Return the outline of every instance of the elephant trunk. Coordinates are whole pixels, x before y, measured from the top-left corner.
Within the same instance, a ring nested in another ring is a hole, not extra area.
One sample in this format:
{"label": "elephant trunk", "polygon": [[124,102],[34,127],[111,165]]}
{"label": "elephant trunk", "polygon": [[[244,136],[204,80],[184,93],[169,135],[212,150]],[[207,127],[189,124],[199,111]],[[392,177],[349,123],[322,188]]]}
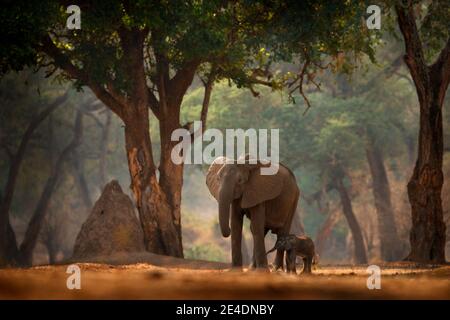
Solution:
{"label": "elephant trunk", "polygon": [[227,183],[223,183],[219,193],[219,221],[222,234],[225,237],[229,237],[231,232],[230,227],[230,206],[233,199],[234,190],[231,185]]}
{"label": "elephant trunk", "polygon": [[283,249],[283,246],[279,239],[278,238],[273,248],[269,250],[266,254],[266,255],[276,250]]}
{"label": "elephant trunk", "polygon": [[275,245],[273,248],[268,251],[267,251],[266,255],[267,255],[272,252],[276,250],[277,249]]}

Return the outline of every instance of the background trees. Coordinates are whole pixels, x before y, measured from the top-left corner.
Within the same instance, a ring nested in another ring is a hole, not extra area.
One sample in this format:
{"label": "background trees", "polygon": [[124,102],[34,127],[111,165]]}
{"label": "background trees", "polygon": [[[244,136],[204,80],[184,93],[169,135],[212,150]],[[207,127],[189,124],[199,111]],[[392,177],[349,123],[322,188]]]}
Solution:
{"label": "background trees", "polygon": [[[170,161],[171,150],[177,142],[169,141],[173,129],[191,127],[191,122],[198,119],[215,127],[274,127],[282,129],[283,160],[298,171],[305,194],[306,228],[308,232],[333,229],[329,225],[337,224],[340,240],[347,234],[345,225],[333,216],[338,208],[344,208],[351,230],[355,259],[362,262],[378,242],[382,259],[397,260],[404,256],[403,231],[407,226],[399,222],[400,201],[397,182],[403,178],[415,156],[416,113],[408,106],[413,105],[409,85],[413,82],[419,92],[422,114],[418,160],[410,189],[410,200],[413,205],[412,260],[442,261],[444,235],[440,201],[443,149],[442,111],[447,85],[448,32],[447,5],[444,1],[393,7],[391,2],[384,2],[386,11],[394,11],[406,44],[407,60],[414,81],[401,68],[402,56],[395,45],[387,46],[383,42],[398,44],[397,40],[366,29],[364,18],[366,5],[365,1],[281,1],[269,2],[178,1],[167,3],[140,1],[81,1],[80,6],[83,14],[81,30],[66,30],[64,3],[50,0],[39,3],[9,3],[11,9],[1,12],[1,26],[7,40],[1,48],[0,70],[2,74],[28,66],[40,67],[51,78],[63,84],[70,81],[78,90],[89,88],[67,118],[52,113],[41,122],[48,130],[45,143],[49,151],[49,164],[57,165],[58,156],[73,136],[75,112],[79,112],[80,127],[90,140],[73,149],[65,161],[64,182],[58,188],[76,188],[85,209],[90,207],[98,192],[111,174],[130,185],[144,231],[148,250],[182,257],[181,202],[184,168]],[[1,191],[4,199],[0,219],[2,253],[15,246],[7,220],[18,212],[11,205],[10,187]],[[5,124],[12,118],[22,119],[17,128],[27,127],[28,104],[19,97],[13,97],[14,112],[6,108],[2,115]],[[18,146],[22,132],[2,139],[4,157],[15,156],[11,146]],[[362,198],[367,196],[374,212],[365,220]],[[3,97],[13,94],[12,83],[4,83]],[[376,58],[374,48],[378,49],[378,65],[373,68],[366,67]],[[38,182],[41,187],[50,174],[50,169]],[[424,16],[419,30],[415,21]],[[54,98],[63,93],[53,88]],[[65,124],[58,129],[54,123],[60,121]],[[118,172],[128,169],[128,178]],[[4,160],[2,171],[10,170]],[[53,100],[49,98],[42,104],[51,105]],[[59,135],[66,137],[62,143],[57,141]],[[312,216],[314,210],[326,214]],[[353,74],[352,80],[344,74]],[[226,82],[234,87],[227,89]]]}
{"label": "background trees", "polygon": [[[224,83],[217,86],[210,105],[209,125],[216,128],[280,128],[281,160],[295,170],[303,190],[301,203],[307,234],[317,234],[317,242],[322,246],[323,240],[347,234],[348,226],[342,226],[336,216],[336,210],[342,214],[337,217],[343,217],[343,203],[355,233],[359,255],[355,261],[365,261],[364,255],[390,261],[403,259],[408,242],[403,231],[408,228],[408,215],[403,204],[403,191],[398,189],[402,179],[406,178],[414,153],[415,144],[413,138],[417,128],[415,124],[417,116],[412,107],[414,100],[409,81],[400,73],[392,73],[392,61],[386,59],[386,55],[392,55],[392,47],[386,46],[379,54],[381,64],[367,69],[363,68],[353,74],[351,81],[345,77],[337,80],[322,74],[322,91],[309,95],[312,106],[304,116],[306,104],[297,96],[298,104],[286,104],[287,96],[280,93],[272,93],[267,89],[261,89],[261,98],[253,99],[251,94],[229,87]],[[194,116],[201,106],[202,91],[198,88],[188,95],[185,101],[184,117],[188,119]],[[351,93],[345,95],[343,88]],[[351,256],[357,257],[352,250]]]}
{"label": "background trees", "polygon": [[[125,146],[132,189],[144,232],[147,250],[154,252],[177,256],[183,256],[181,236],[180,211],[183,166],[174,164],[170,159],[171,151],[176,143],[170,140],[172,131],[186,125],[180,122],[180,109],[183,98],[197,73],[205,85],[202,109],[197,118],[206,122],[208,103],[214,81],[224,78],[233,81],[240,87],[248,87],[256,95],[253,85],[257,83],[277,88],[277,81],[269,70],[270,62],[281,58],[305,60],[302,70],[289,84],[301,92],[304,74],[308,81],[314,82],[312,74],[326,54],[334,55],[343,50],[350,49],[357,53],[370,51],[370,37],[362,31],[359,17],[365,5],[359,1],[352,1],[338,6],[328,3],[285,1],[271,3],[242,1],[234,2],[213,1],[197,2],[174,1],[167,3],[140,1],[112,1],[83,2],[79,4],[83,14],[82,30],[67,30],[63,4],[56,1],[47,1],[38,5],[15,5],[12,10],[2,16],[2,26],[9,38],[1,68],[5,71],[22,69],[23,65],[37,65],[46,68],[49,73],[61,72],[59,78],[73,81],[77,88],[88,87],[113,112],[124,122]],[[155,161],[149,121],[150,109],[159,125],[160,158]],[[302,13],[302,19],[290,13],[293,8]],[[30,33],[26,39],[15,36],[26,31]],[[273,53],[266,55],[264,46],[269,47]],[[283,39],[285,34],[294,36]],[[38,18],[28,18],[37,14]]]}
{"label": "background trees", "polygon": [[[67,100],[67,92],[57,98],[44,108],[42,108],[42,101],[39,101],[41,105],[41,111],[36,112],[24,130],[15,123],[5,124],[3,128],[2,145],[4,152],[9,156],[8,170],[7,168],[8,175],[5,183],[4,194],[1,200],[0,213],[0,224],[2,228],[0,246],[0,255],[2,258],[1,264],[16,263],[26,265],[31,265],[32,259],[32,253],[37,241],[41,226],[43,222],[48,205],[57,181],[61,172],[61,168],[71,151],[78,146],[81,135],[81,117],[77,116],[73,140],[65,147],[52,166],[50,173],[39,199],[31,219],[26,229],[24,238],[19,248],[15,234],[10,222],[9,213],[17,183],[18,175],[22,165],[27,148],[36,130],[49,116],[53,111]],[[28,104],[37,102],[26,101],[29,97],[30,90],[29,88],[22,91],[18,90],[2,94],[4,105],[10,107],[3,109],[7,112],[23,112],[22,108],[13,108],[17,100]],[[36,81],[36,77],[30,76],[28,80]],[[23,85],[19,81],[15,81],[18,86]],[[14,81],[12,77],[9,81]],[[8,90],[4,86],[3,90]],[[24,113],[28,115],[29,111]]]}
{"label": "background trees", "polygon": [[[424,262],[445,262],[445,226],[443,218],[441,195],[444,178],[442,170],[443,158],[443,134],[442,111],[444,100],[450,81],[450,30],[449,26],[450,8],[448,1],[435,1],[425,7],[420,7],[421,3],[415,5],[411,0],[405,4],[397,4],[395,8],[398,24],[404,39],[405,47],[405,54],[404,59],[415,85],[420,107],[420,124],[418,150],[418,156],[413,174],[408,184],[408,194],[412,211],[411,250],[408,256],[408,260]],[[416,20],[420,20],[420,27],[417,26]]]}

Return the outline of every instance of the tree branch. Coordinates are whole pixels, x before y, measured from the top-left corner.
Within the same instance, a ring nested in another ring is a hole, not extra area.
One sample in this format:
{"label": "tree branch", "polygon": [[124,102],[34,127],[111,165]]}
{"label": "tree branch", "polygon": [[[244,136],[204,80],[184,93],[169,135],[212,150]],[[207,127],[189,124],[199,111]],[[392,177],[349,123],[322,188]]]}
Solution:
{"label": "tree branch", "polygon": [[104,88],[100,85],[94,82],[89,79],[88,75],[74,65],[72,63],[67,56],[64,55],[56,46],[53,42],[51,38],[47,35],[43,40],[43,44],[41,48],[43,52],[53,59],[55,64],[64,71],[72,78],[77,79],[87,85],[101,101],[111,109],[115,113],[122,119],[122,107],[120,103]]}
{"label": "tree branch", "polygon": [[63,164],[74,149],[78,147],[82,139],[82,112],[78,110],[75,122],[75,128],[74,135],[71,141],[61,153],[56,162],[46,183],[38,203],[25,233],[24,239],[20,247],[21,263],[25,265],[30,265],[33,251],[44,219],[46,214],[49,203],[57,182],[61,173]]}
{"label": "tree branch", "polygon": [[[213,86],[216,79],[217,70],[214,66],[211,71],[206,80],[201,79],[204,86],[204,94],[200,116],[201,127],[202,131],[201,134],[205,133],[208,112]],[[189,131],[192,129],[192,122],[189,122],[182,126]],[[191,143],[195,143],[195,136],[196,132],[194,130],[191,134]]]}
{"label": "tree branch", "polygon": [[14,156],[13,153],[9,147],[6,143],[2,143],[1,148],[4,150],[10,161],[12,161]]}
{"label": "tree branch", "polygon": [[174,105],[180,105],[185,93],[191,84],[193,80],[198,67],[200,65],[201,61],[197,59],[186,62],[180,69],[179,69],[173,78],[169,80],[169,85],[167,89],[169,98],[173,101]]}
{"label": "tree branch", "polygon": [[155,95],[149,87],[148,89],[148,105],[152,112],[158,120],[161,120],[161,113],[159,107],[159,102]]}
{"label": "tree branch", "polygon": [[215,74],[211,74],[208,78],[208,79],[204,85],[204,95],[203,99],[201,112],[200,116],[200,120],[202,125],[202,132],[203,134],[206,129],[206,124],[209,106],[212,92],[213,86],[215,79]]}
{"label": "tree branch", "polygon": [[450,37],[449,37],[445,46],[440,53],[437,59],[431,67],[431,72],[435,74],[439,75],[439,84],[435,84],[440,88],[439,95],[439,100],[442,102],[445,96],[448,87],[450,82]]}
{"label": "tree branch", "polygon": [[23,160],[26,148],[30,140],[32,135],[37,128],[55,109],[61,105],[66,101],[68,97],[67,91],[65,94],[59,97],[32,120],[21,139],[19,146],[16,152],[13,156],[9,170],[8,177],[5,188],[5,193],[3,198],[1,202],[0,215],[0,220],[8,216],[13,196],[18,175],[21,164]]}
{"label": "tree branch", "polygon": [[156,53],[156,71],[157,69],[156,83],[159,99],[159,103],[158,107],[159,117],[162,118],[166,116],[168,112],[167,98],[167,94],[166,90],[168,86],[168,67],[165,62],[163,57]]}
{"label": "tree branch", "polygon": [[298,82],[298,85],[297,85],[289,91],[289,96],[292,96],[292,92],[293,93],[297,90],[298,90],[303,99],[307,106],[303,114],[306,114],[307,112],[311,107],[310,101],[309,100],[306,96],[303,89],[304,79],[304,77],[306,74],[309,80],[309,74],[307,73],[307,69],[310,63],[310,59],[307,59],[304,64],[300,72],[296,78],[290,83],[288,85],[289,89],[291,87]]}
{"label": "tree branch", "polygon": [[426,87],[428,87],[429,78],[427,65],[424,56],[422,45],[415,20],[413,5],[410,3],[407,9],[400,5],[396,5],[395,8],[397,14],[398,24],[404,39],[405,47],[405,53],[404,60],[409,69],[417,90],[420,100],[425,99],[426,93]]}

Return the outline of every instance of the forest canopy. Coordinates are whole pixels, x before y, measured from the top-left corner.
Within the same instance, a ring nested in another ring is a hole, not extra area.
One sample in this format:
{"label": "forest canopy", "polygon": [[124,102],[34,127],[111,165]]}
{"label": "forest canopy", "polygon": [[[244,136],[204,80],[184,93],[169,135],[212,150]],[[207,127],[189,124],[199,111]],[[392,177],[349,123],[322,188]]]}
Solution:
{"label": "forest canopy", "polygon": [[[198,198],[209,200],[205,186],[196,189],[205,169],[186,167],[171,161],[171,152],[177,142],[171,139],[172,131],[182,128],[190,129],[193,121],[200,120],[205,128],[281,128],[281,158],[296,174],[302,191],[301,208],[307,232],[315,234],[319,248],[346,248],[347,256],[357,263],[366,263],[375,256],[387,261],[408,260],[440,263],[445,261],[445,209],[442,204],[448,134],[443,128],[448,122],[448,113],[443,113],[450,76],[450,6],[447,1],[378,1],[382,11],[382,29],[369,29],[366,25],[368,1],[169,1],[77,1],[81,14],[81,29],[67,29],[67,1],[8,1],[0,14],[3,41],[0,50],[2,117],[2,191],[0,217],[0,257],[3,264],[31,265],[37,242],[45,242],[53,261],[58,251],[70,252],[71,240],[65,249],[53,249],[56,240],[42,239],[47,220],[54,216],[53,227],[61,225],[58,209],[73,202],[73,209],[62,210],[67,214],[80,210],[87,214],[104,185],[113,177],[130,187],[143,231],[146,251],[183,258],[187,239],[190,255],[203,255],[208,251],[218,260],[221,243],[204,251],[197,248],[192,237],[184,236],[183,211],[203,210]],[[28,181],[41,187],[29,194],[35,200],[23,204]],[[31,159],[42,162],[43,170],[30,170]],[[16,232],[15,217],[24,221],[23,231]],[[67,190],[77,189],[78,195],[66,201]]]}

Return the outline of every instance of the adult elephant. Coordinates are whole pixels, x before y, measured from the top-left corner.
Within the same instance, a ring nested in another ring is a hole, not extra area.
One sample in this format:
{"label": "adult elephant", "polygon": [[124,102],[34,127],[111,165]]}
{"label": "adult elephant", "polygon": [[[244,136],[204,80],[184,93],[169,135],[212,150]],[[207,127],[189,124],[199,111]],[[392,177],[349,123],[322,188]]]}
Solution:
{"label": "adult elephant", "polygon": [[[247,159],[245,164],[240,164],[233,160],[223,157],[218,157],[211,165],[207,174],[206,183],[211,193],[218,202],[219,206],[219,221],[222,235],[227,238],[231,232],[232,250],[232,267],[242,267],[242,253],[241,248],[243,219],[244,213],[251,220],[250,229],[253,236],[254,246],[253,256],[254,266],[258,268],[267,268],[267,259],[264,240],[265,236],[269,230],[278,235],[288,235],[293,217],[295,213],[300,192],[294,175],[288,168],[280,164],[277,174],[271,175],[262,175],[260,168],[271,165],[259,162],[253,163]],[[274,261],[275,268],[280,268],[283,264],[284,251],[278,250]],[[231,229],[230,226],[230,212],[231,214]]]}

